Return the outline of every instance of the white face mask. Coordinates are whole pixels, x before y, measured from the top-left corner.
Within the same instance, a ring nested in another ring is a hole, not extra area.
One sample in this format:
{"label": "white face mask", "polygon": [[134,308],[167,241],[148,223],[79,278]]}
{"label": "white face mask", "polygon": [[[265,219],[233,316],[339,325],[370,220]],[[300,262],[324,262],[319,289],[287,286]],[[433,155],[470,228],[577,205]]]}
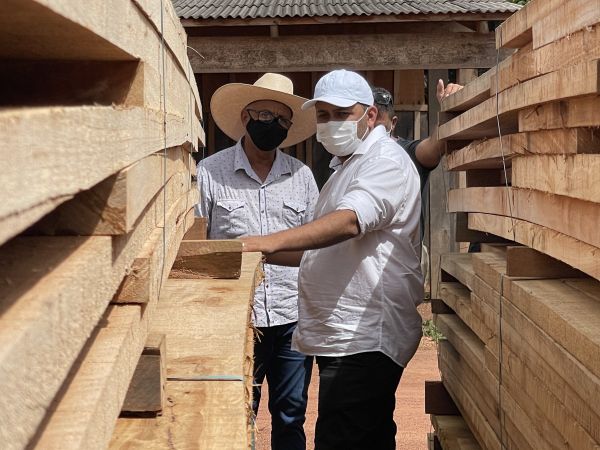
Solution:
{"label": "white face mask", "polygon": [[355,152],[358,148],[370,129],[366,130],[362,137],[359,138],[357,134],[357,125],[365,116],[367,112],[366,110],[362,117],[355,121],[331,121],[324,123],[317,124],[317,141],[321,143],[329,153],[339,157],[347,156]]}

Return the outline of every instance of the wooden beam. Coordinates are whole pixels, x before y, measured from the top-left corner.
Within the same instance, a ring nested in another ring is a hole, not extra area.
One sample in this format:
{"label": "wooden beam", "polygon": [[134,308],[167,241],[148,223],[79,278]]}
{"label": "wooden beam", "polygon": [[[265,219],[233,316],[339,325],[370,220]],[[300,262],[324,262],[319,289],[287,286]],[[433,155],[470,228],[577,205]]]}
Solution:
{"label": "wooden beam", "polygon": [[461,111],[465,111],[490,98],[490,87],[491,79],[495,72],[495,67],[487,71],[482,75],[466,83],[462,89],[447,97],[442,101],[441,110],[444,112]]}
{"label": "wooden beam", "polygon": [[[597,175],[600,169],[600,158],[596,155],[572,155],[567,157],[559,155],[541,155],[524,158],[520,158],[514,161],[512,170],[513,174],[512,182],[515,187],[526,189],[533,189],[543,192],[570,197],[596,203],[600,203],[600,187],[597,181]],[[557,177],[556,174],[563,174]]]}
{"label": "wooden beam", "polygon": [[514,120],[519,110],[531,106],[572,97],[597,94],[600,86],[599,61],[591,61],[578,64],[532,79],[501,92],[497,98],[493,97],[463,113],[458,117],[440,126],[440,139],[472,139],[497,136],[497,114],[504,123],[503,133],[508,134],[516,131],[516,124]]}
{"label": "wooden beam", "polygon": [[176,259],[173,265],[172,278],[239,278],[241,273],[242,255],[242,243],[238,240],[189,240],[182,242]]}
{"label": "wooden beam", "polygon": [[444,450],[448,449],[463,450],[481,450],[481,448],[464,420],[461,416],[450,416],[432,415],[431,420],[436,432],[436,438],[439,439],[438,444],[442,444],[438,447],[434,446],[431,450]]}
{"label": "wooden beam", "polygon": [[409,23],[416,22],[420,24],[434,22],[472,22],[497,20],[502,21],[510,17],[511,13],[471,13],[429,14],[416,13],[409,14],[371,15],[319,16],[291,17],[262,17],[238,19],[234,18],[204,19],[197,19],[189,18],[181,19],[182,25],[187,28],[212,27],[266,26],[275,25],[285,26],[290,25],[308,25],[370,23]]}
{"label": "wooden beam", "polygon": [[506,242],[504,239],[491,234],[468,229],[468,214],[463,212],[455,212],[455,242],[480,243],[478,244]]}
{"label": "wooden beam", "polygon": [[508,217],[476,213],[471,213],[469,217],[469,228],[491,233],[508,239],[512,239],[562,261],[571,266],[582,271],[595,278],[600,280],[600,261],[597,257],[598,249],[590,245],[545,227]]}
{"label": "wooden beam", "polygon": [[533,24],[533,47],[536,49],[585,28],[598,24],[600,21],[600,0],[572,0],[568,2],[562,2],[548,14]]}
{"label": "wooden beam", "polygon": [[[150,320],[158,302],[158,296],[154,296],[151,302],[145,305],[114,305],[109,307],[105,315],[106,322],[101,321],[96,334],[88,341],[88,345],[72,368],[67,385],[56,398],[47,419],[36,440],[35,449],[105,448],[110,441],[116,420],[120,412],[141,353],[146,342]],[[193,213],[184,197],[175,202],[169,212],[167,225],[180,230],[174,234],[182,236],[192,222]],[[159,290],[168,277],[168,270],[162,269],[162,277],[158,279]],[[187,212],[187,217],[182,221],[182,210]]]}
{"label": "wooden beam", "polygon": [[[0,244],[30,226],[57,206],[73,197],[77,193],[90,188],[125,167],[163,148],[165,144],[163,133],[163,116],[160,112],[139,108],[124,109],[109,107],[73,107],[63,108],[9,109],[0,112],[0,135],[10,152],[1,152],[0,163],[5,169],[3,177],[6,192],[16,194],[7,196],[0,206]],[[174,147],[190,141],[190,124],[182,118],[168,115],[166,147]],[[37,183],[31,184],[23,174],[31,170],[31,160],[36,160]],[[77,135],[81,138],[73,139]]]}
{"label": "wooden beam", "polygon": [[166,373],[166,340],[164,335],[158,335],[149,335],[137,365],[130,384],[121,410],[121,414],[143,414],[147,413],[158,414],[163,411],[166,399],[165,391]]}
{"label": "wooden beam", "polygon": [[182,194],[190,189],[190,170],[193,165],[189,152],[181,147],[168,149],[166,156],[162,151],[152,154],[111,176],[90,189],[75,195],[73,199],[61,205],[28,231],[33,234],[62,235],[66,234],[87,235],[113,235],[124,234],[131,231],[140,215],[156,194],[177,174],[177,182]]}
{"label": "wooden beam", "polygon": [[508,246],[506,254],[507,268],[506,275],[512,277],[545,278],[581,278],[586,277],[586,275],[562,262],[528,247],[519,246],[515,247]]}
{"label": "wooden beam", "polygon": [[242,38],[236,37],[189,37],[189,44],[203,55],[205,59],[200,58],[194,53],[189,53],[195,73],[206,73],[284,71],[323,71],[344,67],[355,70],[384,70],[471,67],[489,67],[495,64],[496,54],[494,50],[493,36],[470,33],[450,33],[446,35],[435,33],[403,33],[399,34],[367,35],[335,35],[327,36],[327,45],[323,46],[323,36],[281,36],[277,38],[250,36]]}
{"label": "wooden beam", "polygon": [[[170,272],[176,257],[183,235],[193,221],[193,201],[198,198],[196,190],[191,190],[186,193],[187,213],[181,217],[169,215],[166,227],[160,223],[150,236],[135,259],[112,299],[112,303],[150,303],[156,300],[159,296],[163,278]],[[180,223],[186,224],[180,228]]]}
{"label": "wooden beam", "polygon": [[561,128],[586,127],[597,127],[600,122],[600,96],[587,96],[579,98],[569,98],[565,100],[532,106],[519,111],[518,119],[519,125],[519,131],[530,131],[545,130]]}
{"label": "wooden beam", "polygon": [[542,2],[538,1],[530,2],[519,11],[512,15],[497,28],[496,33],[496,46],[498,49],[503,48],[519,48],[525,45],[532,40],[532,30],[533,24],[539,22],[543,17],[547,15],[561,3],[561,0],[547,0]]}
{"label": "wooden beam", "polygon": [[[0,372],[5,381],[2,385],[0,403],[26,405],[19,412],[3,406],[0,410],[0,437],[15,442],[29,442],[90,334],[97,324],[127,271],[155,228],[156,199],[140,218],[135,229],[130,234],[113,237],[29,237],[12,240],[1,249],[0,260],[4,275],[0,285],[0,292],[6,306],[13,305],[0,319],[0,342],[3,348]],[[177,202],[173,198],[172,216],[178,218],[188,210],[187,197]],[[197,191],[193,191],[192,204],[197,203]],[[3,411],[10,412],[9,417],[1,417]],[[81,292],[87,292],[82,302]],[[103,274],[100,280],[97,274]],[[31,386],[38,386],[34,391]]]}
{"label": "wooden beam", "polygon": [[441,381],[429,381],[425,380],[425,413],[428,414],[450,416],[455,416],[460,415],[458,409]]}
{"label": "wooden beam", "polygon": [[455,313],[450,306],[447,305],[443,300],[439,299],[431,299],[430,303],[431,309],[432,314],[453,314]]}
{"label": "wooden beam", "polygon": [[203,240],[207,239],[207,217],[196,217],[192,226],[188,232],[184,235],[183,240]]}
{"label": "wooden beam", "polygon": [[250,442],[248,411],[252,385],[252,358],[253,336],[250,326],[250,304],[258,280],[257,269],[261,256],[257,253],[243,253],[242,276],[236,280],[216,280],[212,279],[192,280],[171,279],[167,281],[151,327],[152,333],[164,333],[168,340],[166,393],[170,400],[170,407],[157,419],[122,418],[118,420],[110,448],[158,449],[174,445],[181,448],[192,447],[207,450],[215,448],[247,448]]}
{"label": "wooden beam", "polygon": [[596,224],[600,222],[600,204],[580,200],[564,196],[517,188],[501,187],[479,187],[451,190],[448,197],[449,203],[449,211],[454,212],[477,212],[515,218],[545,227],[554,230],[588,244],[600,248],[600,237]]}

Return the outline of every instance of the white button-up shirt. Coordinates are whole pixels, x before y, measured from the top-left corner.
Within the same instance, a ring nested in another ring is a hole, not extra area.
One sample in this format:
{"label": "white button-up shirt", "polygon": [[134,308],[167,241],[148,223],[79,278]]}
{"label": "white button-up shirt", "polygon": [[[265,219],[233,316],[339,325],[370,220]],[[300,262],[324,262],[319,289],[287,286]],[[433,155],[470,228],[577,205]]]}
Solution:
{"label": "white button-up shirt", "polygon": [[[239,141],[235,146],[223,150],[201,161],[197,168],[200,197],[197,214],[208,219],[208,238],[213,239],[232,239],[247,235],[265,235],[307,223],[312,219],[318,194],[318,189],[311,170],[300,161],[278,150],[271,170],[264,183],[254,172]],[[255,294],[253,321],[258,328],[297,322],[297,286],[298,268],[264,265],[264,279]]]}
{"label": "white button-up shirt", "polygon": [[380,351],[402,366],[406,365],[417,349],[422,333],[422,321],[417,309],[423,298],[423,283],[420,266],[421,246],[419,236],[420,201],[419,176],[409,157],[396,142],[388,137],[383,126],[378,126],[372,131],[354,154],[342,164],[338,158],[333,158],[331,166],[337,169],[322,189],[315,210],[315,219],[337,210],[351,210],[356,213],[360,228],[360,236],[326,248],[305,252],[300,266],[299,285],[299,314],[298,325],[293,336],[293,348],[308,355],[343,356],[365,352]]}

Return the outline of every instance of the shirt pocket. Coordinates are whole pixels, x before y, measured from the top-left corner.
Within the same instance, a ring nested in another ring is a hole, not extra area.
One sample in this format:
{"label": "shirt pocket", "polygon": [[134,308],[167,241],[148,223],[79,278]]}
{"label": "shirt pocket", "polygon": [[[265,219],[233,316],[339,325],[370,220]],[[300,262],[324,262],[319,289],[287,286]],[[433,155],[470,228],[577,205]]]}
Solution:
{"label": "shirt pocket", "polygon": [[248,212],[246,202],[242,200],[218,200],[216,204],[214,221],[216,229],[218,235],[234,238],[247,234],[247,230]]}
{"label": "shirt pocket", "polygon": [[299,226],[303,224],[303,219],[305,215],[307,205],[302,203],[285,200],[284,199],[283,204],[282,219],[284,224],[289,227],[294,227]]}

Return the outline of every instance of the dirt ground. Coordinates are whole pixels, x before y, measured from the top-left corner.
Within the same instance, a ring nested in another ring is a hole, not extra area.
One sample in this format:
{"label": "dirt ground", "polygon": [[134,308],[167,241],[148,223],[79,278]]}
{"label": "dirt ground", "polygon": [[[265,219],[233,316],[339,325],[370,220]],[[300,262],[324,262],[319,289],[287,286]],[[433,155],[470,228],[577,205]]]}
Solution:
{"label": "dirt ground", "polygon": [[[429,416],[424,413],[424,380],[439,380],[440,375],[437,367],[437,356],[435,343],[427,338],[423,338],[417,352],[406,369],[401,380],[396,396],[396,408],[394,417],[398,428],[396,439],[397,445],[397,450],[427,450],[427,433],[431,431]],[[318,381],[318,370],[314,370],[309,391],[309,397],[305,427],[307,438],[307,450],[314,450],[314,428],[317,416]],[[267,391],[265,384],[257,421],[256,450],[270,450],[270,417],[267,406],[268,402]],[[424,320],[431,318],[429,304],[423,304],[419,309]]]}

